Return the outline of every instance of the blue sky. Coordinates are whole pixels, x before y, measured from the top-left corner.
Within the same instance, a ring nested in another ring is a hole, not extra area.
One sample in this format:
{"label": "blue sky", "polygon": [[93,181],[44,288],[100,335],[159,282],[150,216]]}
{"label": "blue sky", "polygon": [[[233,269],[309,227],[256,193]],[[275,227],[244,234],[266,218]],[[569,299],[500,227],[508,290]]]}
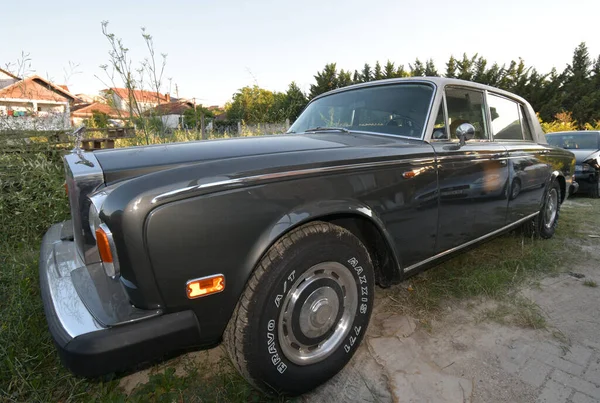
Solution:
{"label": "blue sky", "polygon": [[[391,60],[406,66],[418,57],[422,60],[432,58],[441,71],[449,56],[478,53],[492,62],[506,63],[519,57],[545,73],[554,66],[561,70],[570,62],[575,46],[585,40],[594,59],[600,54],[600,31],[596,19],[600,12],[600,1],[590,0],[503,0],[488,1],[451,0],[407,1],[400,0],[360,1],[351,0],[337,1],[201,1],[107,0],[96,2],[45,1],[31,0],[25,4],[14,2],[12,6],[3,5],[0,29],[0,66],[18,60],[22,52],[29,53],[35,73],[69,85],[74,93],[95,93],[104,86],[96,76],[104,75],[99,65],[107,63],[108,43],[101,33],[101,21],[108,20],[110,31],[124,40],[134,61],[147,56],[140,33],[142,25],[153,36],[157,53],[168,53],[165,76],[172,79],[171,93],[175,94],[176,83],[181,97],[196,97],[199,104],[224,104],[238,88],[255,83],[270,90],[284,91],[292,80],[307,92],[314,76],[326,63],[336,62],[339,68],[358,70],[366,62]],[[68,77],[69,61],[78,65],[75,74]]]}

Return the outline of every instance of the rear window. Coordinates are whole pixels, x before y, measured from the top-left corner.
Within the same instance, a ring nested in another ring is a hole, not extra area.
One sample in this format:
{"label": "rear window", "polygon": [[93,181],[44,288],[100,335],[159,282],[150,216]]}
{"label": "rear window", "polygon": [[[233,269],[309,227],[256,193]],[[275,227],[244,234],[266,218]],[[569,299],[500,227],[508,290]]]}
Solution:
{"label": "rear window", "polygon": [[549,134],[545,137],[550,145],[567,149],[588,149],[595,150],[600,148],[598,133],[592,133],[572,132],[574,133],[556,134]]}

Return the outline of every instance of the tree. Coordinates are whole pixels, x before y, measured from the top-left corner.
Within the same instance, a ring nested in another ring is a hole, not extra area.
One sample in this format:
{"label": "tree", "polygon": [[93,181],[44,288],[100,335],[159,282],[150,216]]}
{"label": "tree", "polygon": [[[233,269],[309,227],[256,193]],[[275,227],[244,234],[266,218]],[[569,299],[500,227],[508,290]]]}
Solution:
{"label": "tree", "polygon": [[476,53],[473,57],[469,58],[465,52],[461,61],[457,61],[457,74],[456,78],[469,81],[472,81],[473,75],[472,69],[478,55]]}
{"label": "tree", "polygon": [[396,72],[396,77],[402,78],[403,77],[409,77],[410,75],[411,74],[404,69],[404,65],[399,65]]}
{"label": "tree", "polygon": [[336,63],[328,63],[323,70],[324,71],[319,72],[314,76],[316,83],[310,86],[310,97],[312,98],[316,97],[316,96],[334,89],[338,88],[338,76],[337,72]]}
{"label": "tree", "polygon": [[564,85],[563,87],[564,97],[562,106],[565,111],[572,111],[574,120],[581,122],[588,122],[595,113],[594,108],[594,103],[592,100],[593,93],[596,89],[591,87],[592,82],[591,77],[592,69],[592,61],[589,56],[589,52],[585,43],[580,43],[574,51],[572,64],[567,66]]}
{"label": "tree", "polygon": [[355,70],[353,75],[353,79],[352,80],[354,84],[360,83],[361,82],[361,78],[360,73],[356,70]]}
{"label": "tree", "polygon": [[396,77],[396,73],[394,63],[389,60],[388,60],[385,66],[384,65],[384,70],[383,74],[384,78],[388,79]]}
{"label": "tree", "polygon": [[380,61],[377,61],[374,69],[374,73],[373,76],[374,80],[380,80],[383,78],[383,74],[381,66],[379,62]]}
{"label": "tree", "polygon": [[457,76],[457,60],[451,55],[449,60],[446,64],[446,68],[445,77],[450,78],[456,78]]}
{"label": "tree", "polygon": [[367,63],[365,63],[361,73],[361,82],[368,82],[372,81],[372,74],[370,65]]}
{"label": "tree", "polygon": [[337,83],[337,88],[340,88],[353,84],[352,78],[350,72],[351,71],[344,71],[343,69],[339,71]]}
{"label": "tree", "polygon": [[435,76],[439,76],[437,69],[435,67],[434,63],[432,59],[429,59],[426,63],[424,72],[425,76],[433,77]]}
{"label": "tree", "polygon": [[206,118],[213,118],[214,116],[213,112],[205,108],[198,104],[195,108],[184,110],[184,124],[189,128],[200,128],[201,124],[202,114]]}
{"label": "tree", "polygon": [[295,82],[289,84],[288,89],[286,93],[286,118],[290,119],[290,121],[294,121],[300,114],[305,107],[308,101],[305,94],[302,92]]}
{"label": "tree", "polygon": [[275,100],[275,96],[273,92],[254,85],[245,87],[237,91],[232,97],[232,101],[226,104],[225,108],[228,114],[228,118],[234,120],[241,120],[247,123],[261,123],[272,122],[273,114],[272,110]]}
{"label": "tree", "polygon": [[410,75],[413,76],[420,77],[425,75],[425,67],[421,61],[417,58],[412,66],[409,63],[410,70]]}

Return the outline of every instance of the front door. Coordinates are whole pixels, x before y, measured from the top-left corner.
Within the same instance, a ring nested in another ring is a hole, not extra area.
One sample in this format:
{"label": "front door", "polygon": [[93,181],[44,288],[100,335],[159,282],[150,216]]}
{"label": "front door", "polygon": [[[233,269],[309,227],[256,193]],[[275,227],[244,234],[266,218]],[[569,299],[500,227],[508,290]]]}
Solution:
{"label": "front door", "polygon": [[[435,252],[440,253],[461,245],[491,232],[504,226],[506,221],[509,185],[507,150],[500,144],[490,141],[489,129],[487,123],[483,91],[458,87],[447,87],[445,93],[445,108],[441,108],[440,114],[446,112],[445,124],[443,130],[437,124],[431,142],[437,155],[438,177],[438,199],[439,205],[438,232]],[[461,146],[455,133],[458,126],[463,123],[469,123],[475,127],[475,137]]]}

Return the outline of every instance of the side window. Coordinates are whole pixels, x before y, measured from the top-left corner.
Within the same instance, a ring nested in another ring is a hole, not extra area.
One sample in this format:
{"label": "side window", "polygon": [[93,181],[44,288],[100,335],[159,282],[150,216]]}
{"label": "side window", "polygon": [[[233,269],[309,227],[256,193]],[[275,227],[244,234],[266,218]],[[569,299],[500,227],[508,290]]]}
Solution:
{"label": "side window", "polygon": [[527,117],[527,111],[524,107],[524,106],[520,104],[519,107],[520,114],[523,131],[525,140],[533,141],[533,137],[532,134]]}
{"label": "side window", "polygon": [[494,139],[499,140],[524,140],[521,122],[521,118],[518,104],[511,100],[492,94],[488,94],[488,104],[490,109],[491,123]]}
{"label": "side window", "polygon": [[433,140],[448,140],[448,135],[447,135],[445,119],[444,106],[443,101],[440,105],[437,116],[435,121],[434,126],[432,137]]}
{"label": "side window", "polygon": [[450,87],[446,89],[446,98],[448,114],[449,134],[452,139],[456,139],[456,128],[463,123],[469,123],[473,125],[475,129],[475,139],[485,140],[489,139],[485,116],[485,108],[483,100],[483,92],[474,90]]}

